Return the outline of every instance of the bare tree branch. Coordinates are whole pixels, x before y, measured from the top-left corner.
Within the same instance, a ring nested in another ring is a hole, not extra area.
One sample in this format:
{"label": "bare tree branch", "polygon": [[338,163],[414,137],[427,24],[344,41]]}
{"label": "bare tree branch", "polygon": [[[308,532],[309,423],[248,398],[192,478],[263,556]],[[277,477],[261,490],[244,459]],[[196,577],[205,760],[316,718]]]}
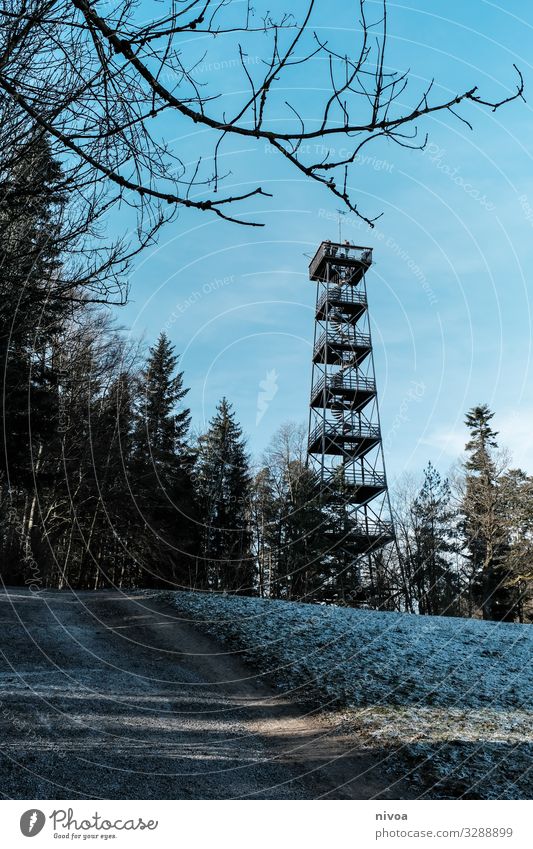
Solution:
{"label": "bare tree branch", "polygon": [[[150,22],[138,23],[136,0],[125,0],[106,6],[87,0],[15,0],[0,10],[0,92],[14,111],[13,126],[29,121],[53,138],[56,150],[83,179],[84,191],[110,192],[116,204],[125,203],[138,212],[139,234],[151,233],[183,207],[208,212],[233,223],[262,226],[237,208],[253,197],[270,195],[259,185],[247,191],[225,194],[218,161],[232,138],[242,137],[269,145],[297,171],[320,184],[370,226],[376,218],[361,212],[349,189],[351,169],[361,149],[372,141],[390,140],[404,147],[423,148],[428,137],[417,132],[421,120],[444,111],[471,128],[472,121],[462,113],[470,105],[494,111],[523,96],[524,82],[517,66],[515,90],[493,100],[482,95],[475,84],[443,100],[435,97],[433,79],[415,99],[413,107],[401,108],[409,82],[409,71],[390,71],[386,58],[389,17],[385,0],[378,18],[371,21],[365,0],[355,0],[353,9],[359,24],[359,38],[353,54],[319,37],[311,25],[318,5],[310,0],[299,23],[288,13],[275,20],[269,12],[255,15],[249,3],[237,7],[222,0],[165,0],[162,14]],[[244,81],[241,105],[219,108],[227,99],[199,78],[200,63],[210,58],[209,36],[214,50],[222,36]],[[211,152],[200,151],[190,165],[162,139],[159,118],[173,116],[182,128],[203,128],[212,142]],[[296,67],[307,64],[317,70],[326,93],[321,104],[315,97],[313,118],[306,118],[304,104],[282,96]],[[236,40],[243,33],[249,38],[264,38],[268,47],[261,47],[262,58],[251,68],[248,46]],[[343,139],[338,151],[329,146],[335,138]]]}

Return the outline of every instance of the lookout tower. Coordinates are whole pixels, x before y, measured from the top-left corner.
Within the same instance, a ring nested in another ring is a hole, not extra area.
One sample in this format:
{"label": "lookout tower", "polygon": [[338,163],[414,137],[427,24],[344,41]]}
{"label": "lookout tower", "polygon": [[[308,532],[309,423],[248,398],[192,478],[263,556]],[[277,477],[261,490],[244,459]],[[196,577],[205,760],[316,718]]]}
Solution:
{"label": "lookout tower", "polygon": [[313,348],[308,447],[308,463],[319,476],[323,500],[338,507],[344,515],[343,529],[337,540],[332,540],[332,546],[343,551],[347,561],[357,564],[394,540],[394,536],[383,454],[365,276],[372,263],[372,249],[345,243],[323,241],[309,265],[309,278],[316,283],[315,335]]}

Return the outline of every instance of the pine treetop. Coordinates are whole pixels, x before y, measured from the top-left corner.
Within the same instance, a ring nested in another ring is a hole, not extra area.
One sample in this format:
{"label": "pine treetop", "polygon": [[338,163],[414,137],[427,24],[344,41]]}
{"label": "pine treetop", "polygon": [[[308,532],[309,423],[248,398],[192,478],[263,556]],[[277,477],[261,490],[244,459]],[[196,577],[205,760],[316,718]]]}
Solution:
{"label": "pine treetop", "polygon": [[487,405],[483,404],[472,408],[466,415],[465,424],[470,428],[470,438],[465,446],[466,450],[470,455],[465,464],[467,470],[492,475],[494,468],[490,449],[497,447],[497,432],[493,430],[489,424],[494,414]]}

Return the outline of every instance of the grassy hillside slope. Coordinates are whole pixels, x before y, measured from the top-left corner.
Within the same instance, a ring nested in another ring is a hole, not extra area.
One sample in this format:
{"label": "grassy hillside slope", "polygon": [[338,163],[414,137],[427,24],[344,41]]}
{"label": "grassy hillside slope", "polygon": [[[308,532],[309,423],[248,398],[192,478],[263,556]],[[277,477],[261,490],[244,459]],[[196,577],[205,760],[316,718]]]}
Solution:
{"label": "grassy hillside slope", "polygon": [[266,677],[277,684],[281,692],[321,707],[343,712],[347,723],[362,745],[386,751],[384,769],[409,775],[423,796],[435,798],[532,798],[533,772],[533,629],[529,626],[440,617],[427,617],[229,596],[178,592],[170,597],[186,619],[200,623],[203,630],[225,641],[229,650],[241,652]]}

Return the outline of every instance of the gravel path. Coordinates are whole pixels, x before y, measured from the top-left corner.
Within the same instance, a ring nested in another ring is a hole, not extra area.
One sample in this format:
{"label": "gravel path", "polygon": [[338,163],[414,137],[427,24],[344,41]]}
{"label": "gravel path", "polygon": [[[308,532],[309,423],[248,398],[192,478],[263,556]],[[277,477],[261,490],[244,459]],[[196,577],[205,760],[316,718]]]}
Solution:
{"label": "gravel path", "polygon": [[269,687],[253,669],[227,652],[218,643],[180,620],[177,610],[150,596],[107,591],[74,593],[49,591],[35,594],[21,588],[0,592],[0,790],[3,797],[24,799],[115,798],[195,799],[262,798],[278,799],[349,798],[407,798],[405,788],[390,786],[380,767],[378,755],[354,749],[354,742],[334,720],[305,714]]}

